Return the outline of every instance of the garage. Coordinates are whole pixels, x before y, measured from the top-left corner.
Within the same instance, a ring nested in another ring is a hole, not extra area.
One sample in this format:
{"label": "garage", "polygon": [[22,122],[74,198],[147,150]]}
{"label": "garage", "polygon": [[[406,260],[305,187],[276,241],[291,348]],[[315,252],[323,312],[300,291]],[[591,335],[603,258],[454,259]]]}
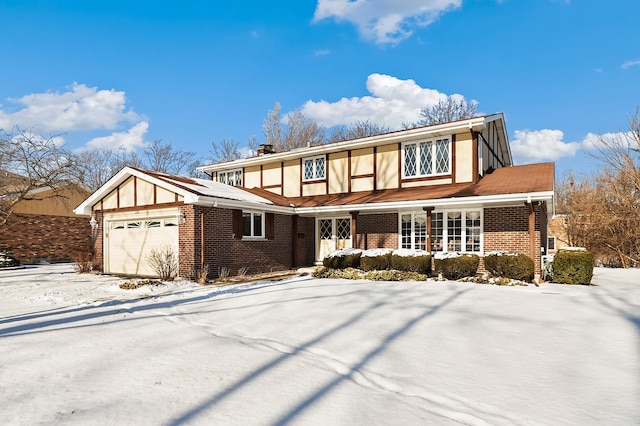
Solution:
{"label": "garage", "polygon": [[177,256],[178,250],[178,237],[179,221],[177,215],[158,217],[132,218],[108,218],[105,223],[106,230],[105,237],[105,272],[117,274],[152,276],[157,275],[146,259],[154,248],[159,248],[169,246]]}

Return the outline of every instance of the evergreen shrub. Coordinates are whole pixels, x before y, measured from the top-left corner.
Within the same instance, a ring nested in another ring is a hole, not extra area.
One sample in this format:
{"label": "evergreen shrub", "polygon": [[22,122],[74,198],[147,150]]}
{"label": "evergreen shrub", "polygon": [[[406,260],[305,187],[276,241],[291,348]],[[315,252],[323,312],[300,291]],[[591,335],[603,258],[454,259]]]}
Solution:
{"label": "evergreen shrub", "polygon": [[384,270],[389,269],[391,263],[392,251],[391,249],[373,249],[369,250],[365,250],[362,254],[360,258],[360,268],[364,271],[380,270]]}
{"label": "evergreen shrub", "polygon": [[571,250],[561,249],[554,257],[552,265],[553,275],[553,282],[568,284],[584,284],[589,285],[593,276],[594,262],[594,254],[585,250]]}
{"label": "evergreen shrub", "polygon": [[484,260],[485,269],[494,276],[499,277],[504,277],[529,282],[533,281],[534,275],[534,263],[531,258],[523,254],[495,253],[485,255]]}
{"label": "evergreen shrub", "polygon": [[477,271],[479,263],[479,257],[473,254],[443,253],[443,254],[436,254],[434,261],[436,273],[441,273],[445,279],[456,280],[462,278],[474,275]]}
{"label": "evergreen shrub", "polygon": [[397,250],[392,253],[390,265],[392,269],[400,271],[415,272],[422,274],[430,274],[431,270],[431,257],[429,253],[425,251],[411,250]]}

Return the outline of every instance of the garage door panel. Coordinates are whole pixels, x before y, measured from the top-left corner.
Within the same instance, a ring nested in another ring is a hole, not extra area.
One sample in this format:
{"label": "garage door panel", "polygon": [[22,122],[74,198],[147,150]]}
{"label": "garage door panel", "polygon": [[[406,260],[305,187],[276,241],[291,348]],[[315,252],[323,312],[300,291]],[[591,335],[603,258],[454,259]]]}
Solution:
{"label": "garage door panel", "polygon": [[155,276],[156,274],[147,262],[147,258],[152,250],[168,245],[173,249],[174,253],[178,254],[178,229],[176,217],[170,218],[158,218],[142,220],[118,221],[111,222],[109,226],[107,259],[105,259],[108,265],[107,272],[114,273]]}

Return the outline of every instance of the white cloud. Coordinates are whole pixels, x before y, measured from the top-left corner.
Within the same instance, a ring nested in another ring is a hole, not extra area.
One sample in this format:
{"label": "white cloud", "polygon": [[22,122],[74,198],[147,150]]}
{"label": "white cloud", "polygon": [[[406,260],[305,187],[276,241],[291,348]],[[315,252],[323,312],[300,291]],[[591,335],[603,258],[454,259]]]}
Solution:
{"label": "white cloud", "polygon": [[140,119],[132,110],[126,110],[126,97],[124,92],[113,90],[99,90],[95,87],[88,87],[83,84],[74,83],[67,92],[57,93],[50,92],[30,94],[18,99],[9,99],[13,103],[22,107],[13,112],[0,108],[0,128],[10,129],[16,126],[23,128],[29,128],[39,132],[54,132],[84,131],[100,129],[115,129],[120,121],[136,121]]}
{"label": "white cloud", "polygon": [[[441,100],[445,99],[447,95],[434,89],[422,88],[413,79],[402,80],[392,76],[380,74],[372,74],[367,77],[366,87],[372,96],[343,98],[336,102],[316,101],[309,100],[302,107],[303,112],[310,118],[324,126],[347,125],[357,121],[368,121],[382,125],[386,125],[394,129],[400,129],[403,123],[414,122],[418,120],[421,108],[437,104]],[[451,96],[463,97],[457,94]]]}
{"label": "white cloud", "polygon": [[104,148],[114,150],[122,148],[128,151],[131,151],[148,145],[144,138],[149,126],[148,122],[144,121],[141,121],[125,132],[115,132],[108,136],[97,137],[89,141],[86,145],[87,148]]}
{"label": "white cloud", "polygon": [[567,142],[563,141],[564,136],[563,132],[559,130],[544,129],[535,131],[525,130],[517,130],[514,132],[515,138],[510,145],[515,162],[519,164],[528,163],[533,163],[543,161],[553,161],[565,156],[574,156],[577,150],[581,148],[581,144],[577,142]]}
{"label": "white cloud", "polygon": [[337,21],[346,21],[354,24],[363,38],[374,41],[380,44],[395,44],[409,37],[416,28],[427,26],[437,20],[440,15],[451,10],[461,7],[463,0],[319,0],[313,18],[313,22],[333,18]]}
{"label": "white cloud", "polygon": [[621,68],[625,69],[625,70],[631,67],[640,65],[640,59],[636,60],[633,60],[624,62],[621,66]]}

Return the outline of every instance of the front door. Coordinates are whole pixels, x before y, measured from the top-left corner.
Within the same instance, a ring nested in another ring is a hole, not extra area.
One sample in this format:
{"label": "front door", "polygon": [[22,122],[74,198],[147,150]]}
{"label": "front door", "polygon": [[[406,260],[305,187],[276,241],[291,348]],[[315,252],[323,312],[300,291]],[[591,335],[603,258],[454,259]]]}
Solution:
{"label": "front door", "polygon": [[317,260],[321,261],[328,253],[337,249],[351,248],[351,218],[328,218],[326,219],[318,219],[318,234],[317,239],[318,243],[317,248]]}

